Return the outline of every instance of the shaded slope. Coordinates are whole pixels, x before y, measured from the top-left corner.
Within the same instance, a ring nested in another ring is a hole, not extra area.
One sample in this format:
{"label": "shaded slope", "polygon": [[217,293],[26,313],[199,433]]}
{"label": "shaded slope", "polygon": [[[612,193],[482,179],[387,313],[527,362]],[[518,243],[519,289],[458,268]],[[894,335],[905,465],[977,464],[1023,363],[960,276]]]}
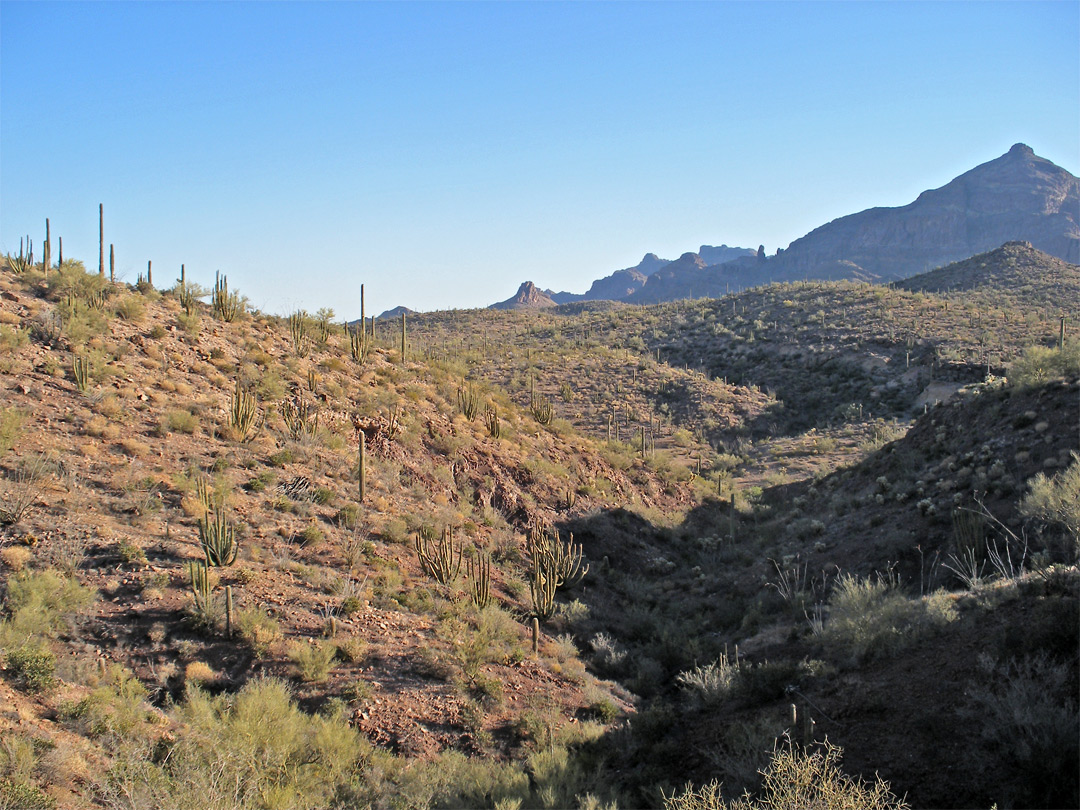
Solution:
{"label": "shaded slope", "polygon": [[1023,306],[1059,308],[1065,311],[1075,311],[1080,305],[1080,267],[1036,249],[1029,242],[1008,242],[1001,247],[892,284],[896,288],[916,292],[920,291],[933,293],[979,291]]}

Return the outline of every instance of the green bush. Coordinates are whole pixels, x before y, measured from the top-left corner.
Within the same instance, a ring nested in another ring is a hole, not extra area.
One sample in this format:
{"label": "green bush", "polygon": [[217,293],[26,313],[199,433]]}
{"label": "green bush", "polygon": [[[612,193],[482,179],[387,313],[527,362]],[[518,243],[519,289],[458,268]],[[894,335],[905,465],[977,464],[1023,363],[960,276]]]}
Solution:
{"label": "green bush", "polygon": [[840,578],[830,600],[829,617],[823,628],[822,637],[839,648],[852,662],[858,664],[873,658],[890,654],[910,643],[923,628],[944,624],[957,618],[949,598],[939,593],[923,599],[906,597],[901,591],[880,579],[861,579],[847,574]]}
{"label": "green bush", "polygon": [[26,644],[8,651],[6,661],[7,669],[18,685],[27,691],[38,692],[50,689],[55,682],[56,659],[52,652],[42,645],[34,644]]}
{"label": "green bush", "polygon": [[797,808],[813,808],[817,810],[901,810],[909,806],[890,792],[889,786],[878,777],[872,785],[867,785],[842,773],[838,765],[842,750],[827,743],[822,751],[802,752],[788,746],[776,750],[771,764],[763,774],[762,788],[758,800],[747,796],[728,802],[722,796],[720,783],[714,781],[696,789],[688,784],[681,793],[664,796],[664,810],[787,810]]}
{"label": "green bush", "polygon": [[257,656],[264,656],[269,650],[271,645],[282,637],[279,624],[276,619],[270,616],[261,608],[254,607],[242,609],[236,612],[235,625],[238,633],[249,645]]}
{"label": "green bush", "polygon": [[6,779],[0,779],[0,808],[15,810],[55,810],[57,801],[34,785],[19,783]]}
{"label": "green bush", "polygon": [[336,717],[308,716],[297,707],[284,683],[270,679],[251,680],[235,694],[211,697],[197,689],[189,688],[186,703],[174,714],[182,729],[172,744],[151,760],[138,750],[116,760],[105,781],[123,799],[122,806],[199,807],[208,810],[242,810],[260,808],[312,808],[343,805],[360,789],[360,768],[371,756],[371,747],[360,734]]}
{"label": "green bush", "polygon": [[1031,479],[1030,490],[1021,503],[1020,510],[1023,515],[1062,527],[1067,538],[1066,554],[1072,562],[1080,555],[1080,457],[1074,451],[1071,466],[1051,477],[1040,472]]}
{"label": "green bush", "polygon": [[8,635],[4,628],[16,634],[24,628],[27,636],[52,636],[63,627],[65,617],[83,609],[93,601],[94,593],[73,579],[66,578],[55,570],[21,572],[8,580],[6,603],[9,618],[0,623],[0,646],[4,646],[4,640]]}
{"label": "green bush", "polygon": [[7,453],[15,444],[21,434],[21,430],[26,418],[26,413],[10,406],[9,408],[0,408],[0,457]]}
{"label": "green bush", "polygon": [[1080,372],[1080,339],[1074,338],[1066,341],[1064,348],[1049,348],[1041,346],[1028,347],[1020,357],[1012,363],[1009,369],[1009,382],[1017,387],[1022,388],[1040,385],[1058,377],[1074,376]]}
{"label": "green bush", "polygon": [[326,680],[336,653],[335,645],[315,642],[307,643],[297,641],[291,647],[288,654],[294,666],[295,674],[304,682],[322,682]]}

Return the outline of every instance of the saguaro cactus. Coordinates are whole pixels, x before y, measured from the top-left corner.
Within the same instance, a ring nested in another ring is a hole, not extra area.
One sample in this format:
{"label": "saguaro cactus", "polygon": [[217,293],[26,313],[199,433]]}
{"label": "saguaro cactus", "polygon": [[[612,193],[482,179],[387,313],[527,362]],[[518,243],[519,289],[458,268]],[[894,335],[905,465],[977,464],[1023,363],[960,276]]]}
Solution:
{"label": "saguaro cactus", "polygon": [[359,480],[358,491],[358,499],[361,504],[364,502],[366,491],[366,437],[362,429],[359,434],[359,445],[358,476]]}
{"label": "saguaro cactus", "polygon": [[[99,276],[104,278],[104,240],[103,217],[103,203],[99,205]],[[112,247],[110,244],[110,266],[112,255]]]}

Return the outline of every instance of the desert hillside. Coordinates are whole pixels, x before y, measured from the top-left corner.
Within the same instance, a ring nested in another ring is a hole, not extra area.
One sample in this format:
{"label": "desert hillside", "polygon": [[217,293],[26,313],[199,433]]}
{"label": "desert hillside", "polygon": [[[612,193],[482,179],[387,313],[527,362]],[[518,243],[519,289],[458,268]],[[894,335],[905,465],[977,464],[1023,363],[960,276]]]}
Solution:
{"label": "desert hillside", "polygon": [[1017,279],[995,276],[972,292],[951,281],[910,290],[847,282],[775,285],[713,300],[641,306],[601,303],[404,315],[346,329],[330,309],[278,318],[252,310],[235,290],[114,284],[70,259],[57,269],[10,257],[0,272],[0,575],[3,579],[0,807],[582,807],[695,806],[697,794],[769,796],[772,775],[785,766],[864,789],[918,806],[1076,806],[1077,644],[1078,345],[1044,296],[996,297]]}

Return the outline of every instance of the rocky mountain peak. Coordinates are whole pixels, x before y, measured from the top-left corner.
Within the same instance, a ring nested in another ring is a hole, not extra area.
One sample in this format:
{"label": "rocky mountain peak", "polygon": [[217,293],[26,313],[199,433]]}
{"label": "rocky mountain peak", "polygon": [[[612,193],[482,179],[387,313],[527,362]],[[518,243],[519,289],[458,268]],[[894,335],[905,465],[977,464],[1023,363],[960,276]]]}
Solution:
{"label": "rocky mountain peak", "polygon": [[521,284],[517,292],[511,299],[491,305],[491,309],[529,309],[553,307],[557,305],[548,294],[541,290],[531,281],[526,281]]}

